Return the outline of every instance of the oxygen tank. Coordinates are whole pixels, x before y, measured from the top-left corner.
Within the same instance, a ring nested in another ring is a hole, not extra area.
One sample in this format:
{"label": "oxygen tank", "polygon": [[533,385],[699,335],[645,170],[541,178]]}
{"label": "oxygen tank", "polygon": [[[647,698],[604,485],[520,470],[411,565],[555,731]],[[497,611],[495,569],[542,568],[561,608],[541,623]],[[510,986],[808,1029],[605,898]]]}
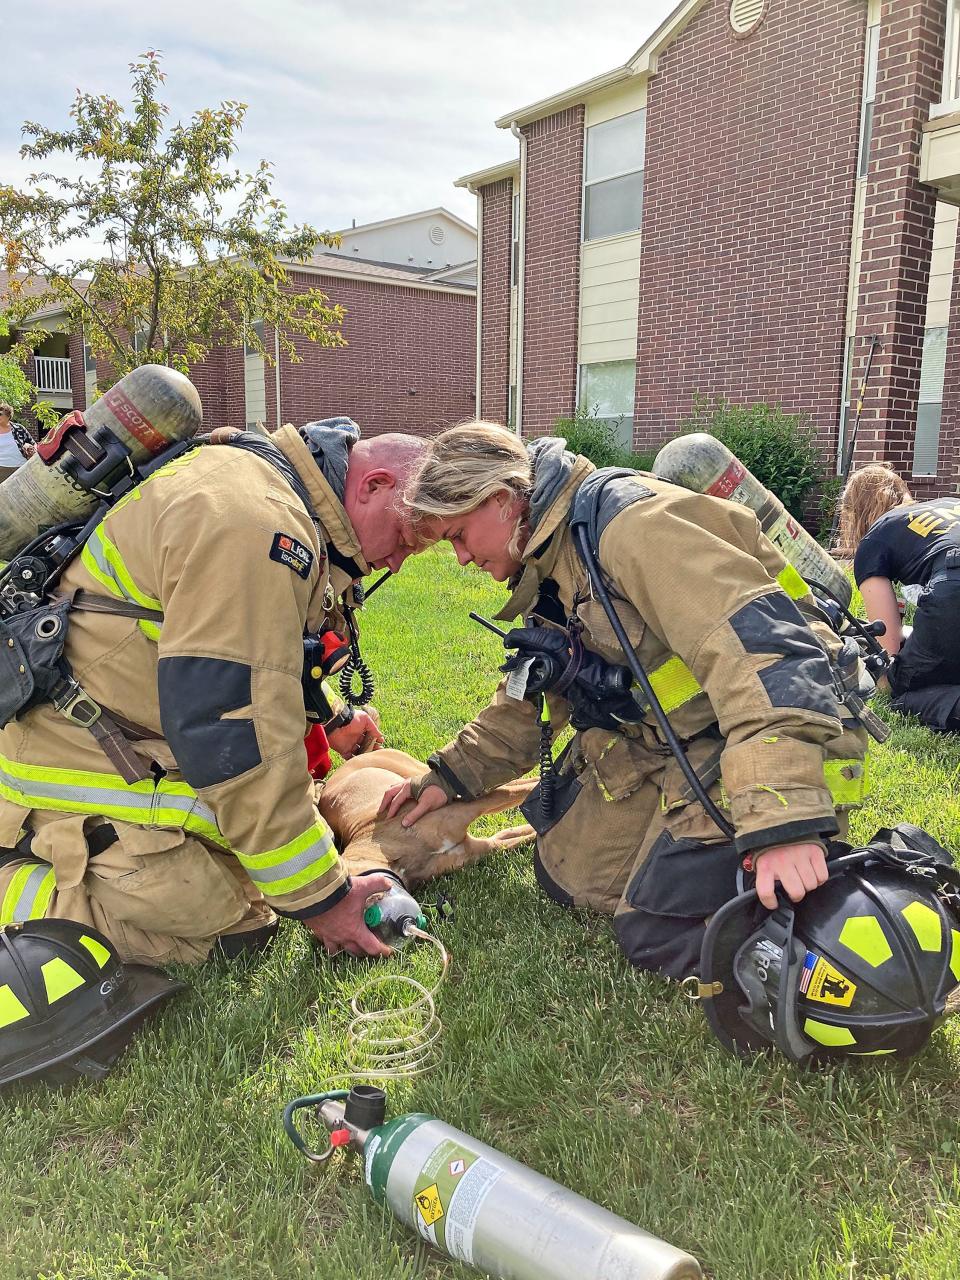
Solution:
{"label": "oxygen tank", "polygon": [[[375,1198],[435,1248],[497,1280],[703,1280],[696,1259],[429,1114],[405,1114],[385,1122],[385,1093],[373,1086],[355,1086],[348,1094],[342,1091],[297,1100],[288,1106],[284,1119],[288,1134],[311,1159],[322,1162],[338,1146],[362,1153],[366,1183]],[[329,1151],[320,1156],[307,1152],[290,1119],[297,1108],[317,1104],[322,1120],[331,1130]]]}
{"label": "oxygen tank", "polygon": [[758,516],[764,533],[806,581],[822,585],[848,608],[853,588],[838,564],[790,514],[777,497],[762,485],[721,441],[706,433],[693,433],[672,439],[658,453],[653,465],[653,472],[657,477],[694,491],[730,500],[751,508]]}
{"label": "oxygen tank", "polygon": [[[144,464],[174,443],[192,436],[202,423],[202,406],[196,389],[185,375],[164,366],[146,365],[127,373],[84,414],[71,413],[38,445],[36,454],[0,485],[0,562],[8,560],[40,533],[67,520],[80,520],[94,511],[98,498],[71,475],[68,468],[80,459],[87,468],[125,460],[116,440],[127,450],[134,465]],[[106,431],[97,440],[97,432],[105,427]]]}

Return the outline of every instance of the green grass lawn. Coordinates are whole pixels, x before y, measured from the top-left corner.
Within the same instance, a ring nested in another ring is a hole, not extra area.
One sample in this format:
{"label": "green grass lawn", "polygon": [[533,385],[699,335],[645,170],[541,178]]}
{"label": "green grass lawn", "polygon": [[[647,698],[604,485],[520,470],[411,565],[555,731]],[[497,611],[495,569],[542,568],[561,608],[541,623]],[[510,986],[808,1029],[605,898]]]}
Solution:
{"label": "green grass lawn", "polygon": [[[808,1073],[767,1057],[744,1063],[725,1054],[677,987],[629,969],[603,920],[561,911],[539,895],[526,850],[449,877],[439,886],[456,900],[456,918],[440,927],[454,964],[438,1003],[444,1026],[441,1064],[432,1074],[390,1089],[393,1111],[428,1110],[698,1256],[708,1275],[723,1280],[955,1280],[959,1275],[960,1023],[940,1028],[922,1055],[905,1065],[876,1060]],[[189,975],[192,989],[150,1024],[106,1082],[59,1093],[26,1088],[4,1096],[0,1153],[0,1277],[4,1280],[390,1280],[465,1277],[476,1273],[429,1252],[371,1202],[353,1163],[317,1175],[282,1135],[280,1112],[290,1098],[342,1080],[346,1003],[371,966],[348,958],[331,963],[313,951],[302,928],[289,922],[270,953],[232,966],[220,961]],[[423,758],[480,708],[494,687],[500,644],[465,616],[471,607],[493,613],[500,591],[438,552],[413,562],[371,602],[364,633],[389,743]],[[960,851],[960,744],[893,717],[894,737],[874,753],[874,797],[853,823],[856,838],[901,818],[915,822]],[[387,966],[430,978],[437,962],[426,947]]]}

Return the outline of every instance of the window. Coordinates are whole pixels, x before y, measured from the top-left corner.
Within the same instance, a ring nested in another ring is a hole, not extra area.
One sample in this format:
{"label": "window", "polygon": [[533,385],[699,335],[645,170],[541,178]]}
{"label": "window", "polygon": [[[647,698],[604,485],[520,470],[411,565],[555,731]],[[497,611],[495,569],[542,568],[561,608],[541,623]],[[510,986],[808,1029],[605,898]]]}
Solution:
{"label": "window", "polygon": [[946,19],[946,32],[944,61],[943,102],[953,109],[960,98],[960,0],[948,0]]}
{"label": "window", "polygon": [[637,231],[641,226],[646,112],[643,108],[586,129],[586,151],[584,175],[583,239],[587,241]]}
{"label": "window", "polygon": [[912,470],[914,475],[936,475],[938,466],[939,441],[948,328],[944,326],[925,329],[921,369],[919,401]]}
{"label": "window", "polygon": [[[257,336],[262,346],[264,340],[264,324],[263,320],[258,320],[252,323],[250,327]],[[244,344],[244,356],[260,356],[263,354],[256,347],[249,345],[245,339]]]}
{"label": "window", "polygon": [[619,441],[624,448],[632,449],[634,400],[635,396],[636,366],[634,361],[615,361],[580,366],[580,412],[586,412],[615,427]]}
{"label": "window", "polygon": [[96,375],[97,369],[97,365],[96,358],[89,344],[84,343],[84,363],[85,371],[90,374]]}
{"label": "window", "polygon": [[858,178],[865,178],[869,165],[869,157],[872,135],[878,71],[880,25],[868,27],[861,132],[861,142],[858,169]]}

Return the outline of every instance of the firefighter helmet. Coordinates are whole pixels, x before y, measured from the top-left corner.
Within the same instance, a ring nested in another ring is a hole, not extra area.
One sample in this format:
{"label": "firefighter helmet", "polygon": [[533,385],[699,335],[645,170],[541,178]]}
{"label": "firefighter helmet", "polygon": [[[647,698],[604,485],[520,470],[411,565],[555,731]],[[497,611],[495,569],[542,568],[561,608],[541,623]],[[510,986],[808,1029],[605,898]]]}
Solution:
{"label": "firefighter helmet", "polygon": [[699,989],[712,1030],[727,1048],[744,1055],[773,1044],[793,1061],[839,1056],[908,1055],[919,1051],[944,1015],[948,996],[960,982],[960,875],[946,852],[926,833],[905,824],[878,833],[867,847],[851,851],[842,845],[830,862],[830,879],[795,906],[782,897],[777,910],[768,913],[752,890],[727,904],[710,920],[703,943]]}
{"label": "firefighter helmet", "polygon": [[148,1012],[162,1000],[184,989],[185,985],[150,967],[121,963],[111,942],[96,930],[69,920],[35,920],[0,927],[0,1086],[37,1075],[54,1084],[67,1083],[81,1075],[99,1079],[106,1075]]}

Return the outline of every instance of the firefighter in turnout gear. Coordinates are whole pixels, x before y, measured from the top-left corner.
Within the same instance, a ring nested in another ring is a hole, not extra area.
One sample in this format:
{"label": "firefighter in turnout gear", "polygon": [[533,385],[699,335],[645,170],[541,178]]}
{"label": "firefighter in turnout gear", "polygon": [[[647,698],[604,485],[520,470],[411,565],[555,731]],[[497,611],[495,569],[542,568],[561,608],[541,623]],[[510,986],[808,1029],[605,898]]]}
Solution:
{"label": "firefighter in turnout gear", "polygon": [[[536,764],[546,721],[557,731],[571,719],[578,732],[548,772],[550,804],[534,793],[523,810],[538,832],[535,867],[539,884],[556,902],[613,914],[616,936],[631,962],[679,979],[696,970],[706,919],[739,891],[755,868],[760,899],[775,907],[777,883],[796,901],[826,880],[826,842],[846,829],[847,814],[864,793],[866,734],[841,701],[830,663],[840,648],[801,577],[762,534],[754,512],[722,500],[688,492],[643,473],[599,471],[552,438],[525,445],[503,428],[481,423],[455,428],[436,437],[426,463],[407,491],[407,500],[422,535],[450,540],[462,565],[472,562],[513,589],[498,617],[526,622],[505,641],[518,652],[491,704],[430,760],[432,772],[387,794],[383,809],[392,815],[413,799],[406,823],[456,797],[473,797],[520,776]],[[619,692],[586,707],[569,680],[576,662],[598,655],[623,673],[626,659],[573,534],[579,520],[596,554],[604,585],[680,746],[724,829],[707,813],[645,700],[632,691],[632,713]],[[544,628],[566,637],[571,668],[545,699],[524,696],[524,653],[533,653]]]}
{"label": "firefighter in turnout gear", "polygon": [[[394,882],[375,875],[352,884],[317,808],[304,745],[303,636],[331,620],[343,632],[339,603],[372,567],[398,568],[411,549],[396,500],[401,482],[424,446],[414,438],[395,434],[363,441],[350,419],[335,419],[298,429],[285,425],[268,440],[229,430],[163,464],[111,508],[60,580],[59,594],[75,598],[64,656],[83,694],[64,709],[42,701],[0,729],[0,925],[45,917],[74,920],[107,935],[123,962],[200,962],[219,937],[228,952],[272,933],[278,914],[300,919],[328,949],[378,956],[386,951],[361,920],[366,898]],[[363,711],[349,722],[334,703],[327,723],[332,747],[345,756],[383,741],[374,721]]]}

